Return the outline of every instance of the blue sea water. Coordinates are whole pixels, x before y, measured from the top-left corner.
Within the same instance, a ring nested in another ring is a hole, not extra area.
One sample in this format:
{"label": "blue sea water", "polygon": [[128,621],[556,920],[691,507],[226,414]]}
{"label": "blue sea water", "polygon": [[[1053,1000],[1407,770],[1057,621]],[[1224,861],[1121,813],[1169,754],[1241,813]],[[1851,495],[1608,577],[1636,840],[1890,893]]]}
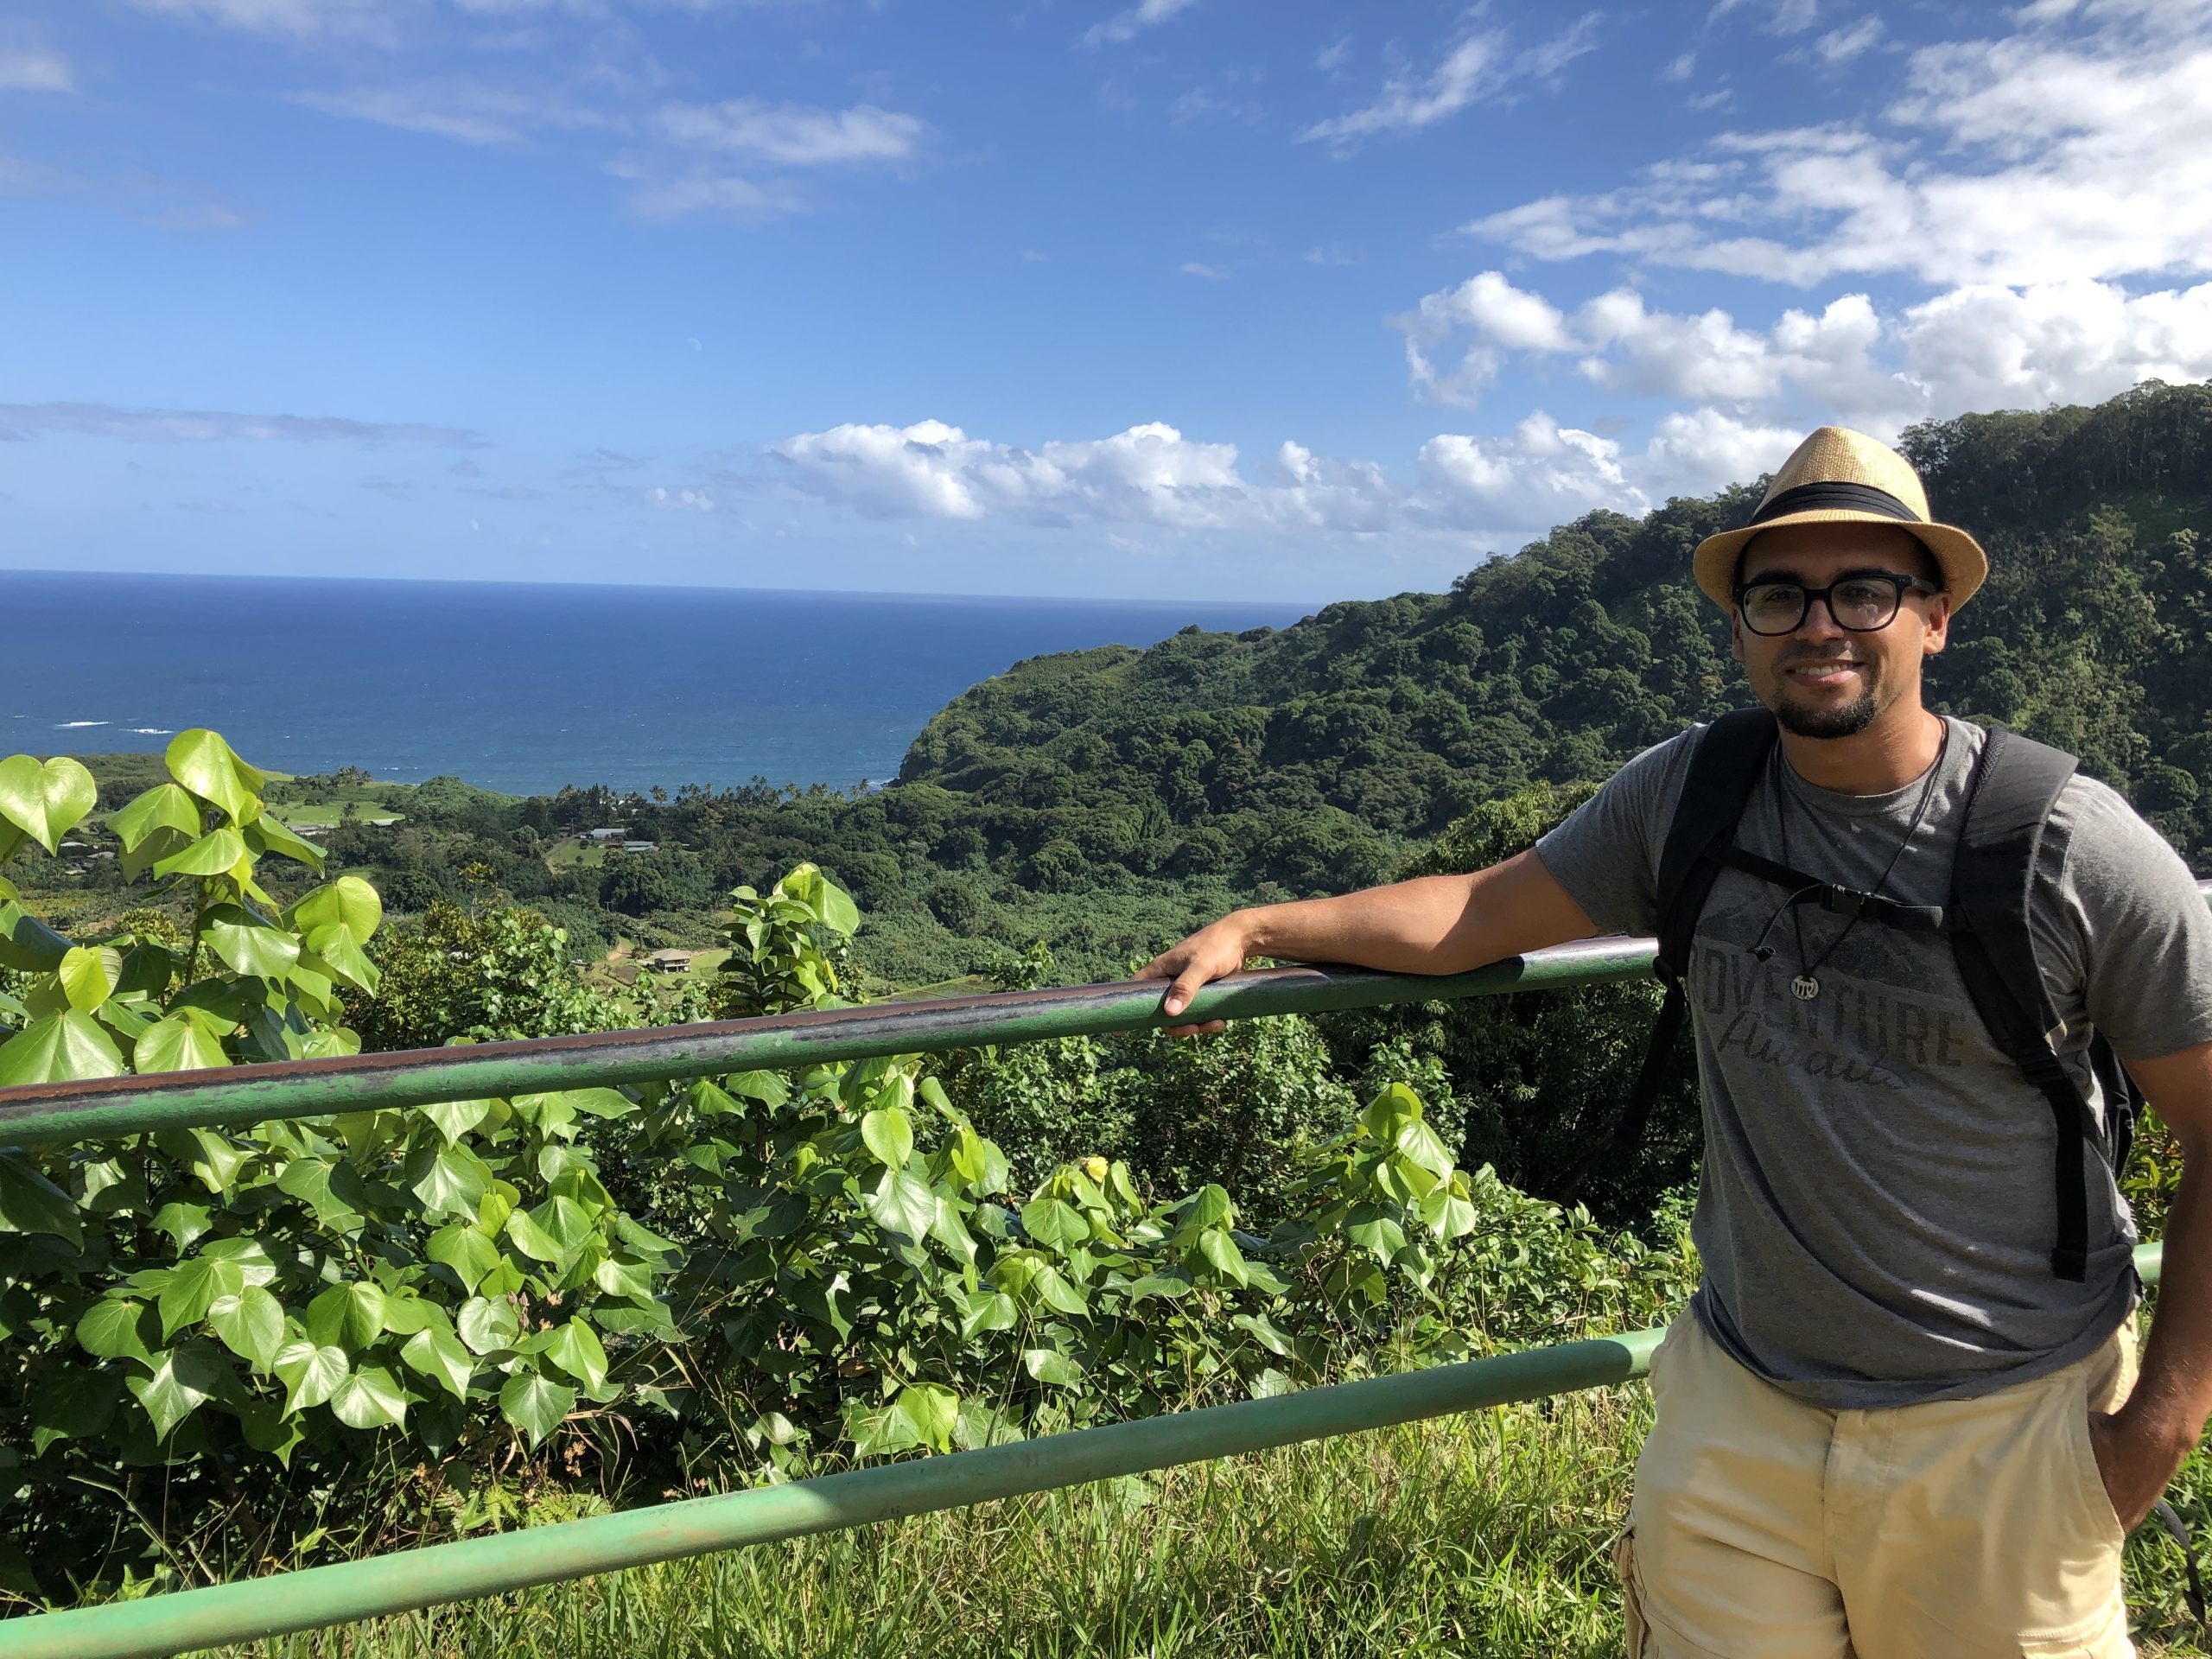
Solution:
{"label": "blue sea water", "polygon": [[1144,647],[1192,623],[1214,630],[1289,624],[1311,608],[1286,603],[1183,603],[693,588],[152,575],[0,571],[0,753],[161,750],[176,729],[212,726],[251,763],[299,774],[355,765],[385,780],[416,781],[443,772],[511,793],[550,791],[567,783],[634,788],[769,781],[846,786],[890,779],[928,716],[964,689],[1028,656],[1115,643]]}

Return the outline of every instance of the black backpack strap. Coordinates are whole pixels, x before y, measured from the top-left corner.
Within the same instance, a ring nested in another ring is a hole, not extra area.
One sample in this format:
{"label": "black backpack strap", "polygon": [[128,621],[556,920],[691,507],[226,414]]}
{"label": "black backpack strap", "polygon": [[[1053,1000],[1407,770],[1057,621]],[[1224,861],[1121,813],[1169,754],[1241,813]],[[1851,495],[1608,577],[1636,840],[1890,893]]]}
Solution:
{"label": "black backpack strap", "polygon": [[1758,707],[1728,713],[1712,722],[1700,736],[1669,823],[1659,867],[1656,894],[1659,926],[1655,970],[1666,992],[1639,1071],[1611,1136],[1593,1143],[1565,1176],[1560,1193],[1570,1197],[1600,1156],[1633,1152],[1642,1137],[1688,1009],[1682,978],[1690,963],[1695,927],[1749,797],[1777,739],[1777,727],[1770,711]]}
{"label": "black backpack strap", "polygon": [[1891,926],[1938,933],[1950,931],[1957,925],[1948,907],[1906,905],[1874,893],[1838,885],[1730,844],[1713,855],[1719,863],[1780,887],[1787,893],[1787,906],[1816,904],[1830,912],[1851,919],[1861,918]]}
{"label": "black backpack strap", "polygon": [[2056,798],[2077,768],[2074,757],[2000,728],[1989,731],[1969,783],[1965,820],[1953,868],[1951,909],[1958,925],[1951,934],[1954,953],[1967,989],[1995,1043],[2049,1101],[2056,1132],[2056,1190],[2058,1221],[2051,1270],[2058,1278],[2078,1282],[2085,1277],[2088,1250],[2088,1166],[2085,1142],[2105,1159],[2109,1150],[2088,1103],[2054,1050],[2052,1036],[2059,1023],[2037,962],[2029,921],[2043,833]]}

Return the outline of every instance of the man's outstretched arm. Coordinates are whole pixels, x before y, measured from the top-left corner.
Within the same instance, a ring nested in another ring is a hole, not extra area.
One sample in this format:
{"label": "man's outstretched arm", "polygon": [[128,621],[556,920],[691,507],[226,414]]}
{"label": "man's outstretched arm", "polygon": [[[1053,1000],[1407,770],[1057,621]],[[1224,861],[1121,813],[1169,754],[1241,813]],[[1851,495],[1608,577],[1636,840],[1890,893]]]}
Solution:
{"label": "man's outstretched arm", "polygon": [[[1404,973],[1446,976],[1595,933],[1596,926],[1531,851],[1473,874],[1429,876],[1325,899],[1287,902],[1235,911],[1154,958],[1132,977],[1172,981],[1162,1004],[1165,1014],[1179,1014],[1202,985],[1241,969],[1249,957],[1354,965]],[[1167,1027],[1176,1037],[1218,1030],[1224,1021]]]}

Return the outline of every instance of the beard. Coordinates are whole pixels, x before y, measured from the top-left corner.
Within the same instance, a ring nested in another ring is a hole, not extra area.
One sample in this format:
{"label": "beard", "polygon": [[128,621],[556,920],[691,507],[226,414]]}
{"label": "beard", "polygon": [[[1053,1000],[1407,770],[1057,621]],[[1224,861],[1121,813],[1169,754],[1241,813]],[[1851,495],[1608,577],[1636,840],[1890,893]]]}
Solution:
{"label": "beard", "polygon": [[1796,735],[1816,740],[1835,740],[1855,735],[1870,727],[1879,711],[1875,695],[1878,684],[1878,664],[1862,658],[1852,659],[1860,671],[1865,688],[1858,696],[1839,707],[1815,709],[1792,700],[1786,670],[1833,658],[1801,658],[1777,666],[1779,688],[1773,713],[1783,728]]}

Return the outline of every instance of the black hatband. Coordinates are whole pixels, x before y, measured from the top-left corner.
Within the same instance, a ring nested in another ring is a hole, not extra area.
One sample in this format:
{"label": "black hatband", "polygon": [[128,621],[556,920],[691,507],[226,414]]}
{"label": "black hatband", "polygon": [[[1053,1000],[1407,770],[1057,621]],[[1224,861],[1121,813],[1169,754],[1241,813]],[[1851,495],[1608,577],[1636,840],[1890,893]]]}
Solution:
{"label": "black hatband", "polygon": [[1836,481],[1822,481],[1797,486],[1768,499],[1754,514],[1748,528],[1783,515],[1808,510],[1843,509],[1870,512],[1891,518],[1916,523],[1923,521],[1904,501],[1887,492],[1868,485]]}

